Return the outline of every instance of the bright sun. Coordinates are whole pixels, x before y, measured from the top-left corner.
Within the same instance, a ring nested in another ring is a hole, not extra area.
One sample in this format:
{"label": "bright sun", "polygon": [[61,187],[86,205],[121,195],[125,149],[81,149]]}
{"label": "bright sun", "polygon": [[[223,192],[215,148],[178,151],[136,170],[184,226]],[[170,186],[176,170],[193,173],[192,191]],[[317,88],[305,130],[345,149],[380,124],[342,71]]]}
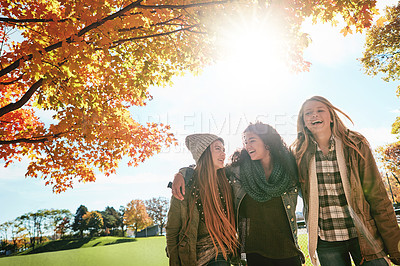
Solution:
{"label": "bright sun", "polygon": [[284,38],[284,33],[282,27],[268,16],[258,16],[253,12],[248,12],[244,15],[245,12],[240,12],[241,16],[231,17],[220,22],[216,36],[220,56],[218,65],[222,68],[226,75],[231,77],[233,83],[238,84],[245,84],[248,86],[264,86],[272,87],[283,86],[290,74],[287,66],[285,62],[285,51],[287,42]]}

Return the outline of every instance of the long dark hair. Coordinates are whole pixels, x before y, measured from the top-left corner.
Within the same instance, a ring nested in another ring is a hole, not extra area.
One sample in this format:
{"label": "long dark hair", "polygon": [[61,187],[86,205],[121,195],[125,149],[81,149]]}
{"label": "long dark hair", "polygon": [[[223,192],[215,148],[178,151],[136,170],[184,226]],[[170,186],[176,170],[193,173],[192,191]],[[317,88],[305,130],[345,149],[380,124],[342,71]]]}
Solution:
{"label": "long dark hair", "polygon": [[[291,177],[297,177],[297,168],[295,160],[290,150],[277,131],[273,127],[268,124],[265,124],[261,122],[255,122],[257,123],[252,123],[244,130],[243,134],[250,132],[255,134],[260,137],[263,142],[267,147],[270,153],[273,163],[278,163],[282,165],[282,169],[288,173]],[[251,159],[246,149],[242,148],[242,149],[235,152],[232,156],[232,165],[238,165],[245,160],[251,160]]]}

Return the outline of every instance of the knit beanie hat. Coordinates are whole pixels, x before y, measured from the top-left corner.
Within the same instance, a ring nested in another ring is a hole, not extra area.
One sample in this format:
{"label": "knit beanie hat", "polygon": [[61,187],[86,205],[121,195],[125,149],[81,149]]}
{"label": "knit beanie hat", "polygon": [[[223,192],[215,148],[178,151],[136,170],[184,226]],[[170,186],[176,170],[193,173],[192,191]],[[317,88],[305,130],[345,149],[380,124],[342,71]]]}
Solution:
{"label": "knit beanie hat", "polygon": [[224,143],[223,139],[215,135],[211,134],[203,133],[205,134],[196,134],[188,135],[185,140],[185,143],[190,152],[191,152],[196,164],[203,153],[207,148],[207,147],[211,145],[214,141],[219,140],[223,143]]}

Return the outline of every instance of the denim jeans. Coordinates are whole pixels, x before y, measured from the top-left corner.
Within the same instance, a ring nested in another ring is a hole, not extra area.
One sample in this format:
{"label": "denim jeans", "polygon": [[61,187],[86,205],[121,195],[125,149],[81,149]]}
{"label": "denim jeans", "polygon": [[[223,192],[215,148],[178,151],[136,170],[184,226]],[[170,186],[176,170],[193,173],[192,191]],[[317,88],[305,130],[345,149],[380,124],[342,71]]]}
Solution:
{"label": "denim jeans", "polygon": [[207,266],[230,266],[231,264],[226,260],[224,258],[222,254],[218,254],[217,258],[212,260],[208,263],[207,262]]}
{"label": "denim jeans", "polygon": [[354,238],[346,241],[338,241],[332,242],[321,240],[319,237],[318,241],[317,250],[318,257],[322,266],[339,266],[337,265],[346,266],[351,266],[351,257],[356,266],[362,265],[363,266],[388,266],[388,264],[384,258],[377,259],[370,261],[363,261],[362,263],[362,258],[358,240],[358,238]]}

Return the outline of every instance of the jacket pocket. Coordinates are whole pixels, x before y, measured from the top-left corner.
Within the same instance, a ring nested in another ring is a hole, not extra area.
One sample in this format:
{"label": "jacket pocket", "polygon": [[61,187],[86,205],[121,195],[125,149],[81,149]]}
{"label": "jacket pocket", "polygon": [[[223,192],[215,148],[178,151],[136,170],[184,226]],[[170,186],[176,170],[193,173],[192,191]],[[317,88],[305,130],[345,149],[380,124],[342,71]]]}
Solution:
{"label": "jacket pocket", "polygon": [[184,239],[179,243],[178,248],[179,259],[181,263],[181,265],[190,265],[190,246],[187,239]]}
{"label": "jacket pocket", "polygon": [[364,250],[364,255],[369,255],[376,254],[382,251],[383,249],[383,243],[380,235],[377,229],[374,219],[368,219],[366,223],[366,228],[364,228],[363,233],[363,240],[365,241],[360,241],[360,246],[361,250]]}

